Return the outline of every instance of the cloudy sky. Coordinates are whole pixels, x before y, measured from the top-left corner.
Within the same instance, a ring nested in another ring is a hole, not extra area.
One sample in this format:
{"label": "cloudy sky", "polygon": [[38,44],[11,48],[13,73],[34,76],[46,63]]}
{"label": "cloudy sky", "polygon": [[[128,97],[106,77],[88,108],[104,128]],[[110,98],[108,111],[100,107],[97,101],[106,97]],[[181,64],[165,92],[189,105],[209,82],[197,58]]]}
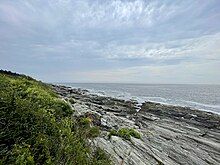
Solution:
{"label": "cloudy sky", "polygon": [[27,74],[47,82],[107,82],[142,83],[197,83],[220,84],[220,0],[122,0],[9,0],[0,0],[0,68]]}

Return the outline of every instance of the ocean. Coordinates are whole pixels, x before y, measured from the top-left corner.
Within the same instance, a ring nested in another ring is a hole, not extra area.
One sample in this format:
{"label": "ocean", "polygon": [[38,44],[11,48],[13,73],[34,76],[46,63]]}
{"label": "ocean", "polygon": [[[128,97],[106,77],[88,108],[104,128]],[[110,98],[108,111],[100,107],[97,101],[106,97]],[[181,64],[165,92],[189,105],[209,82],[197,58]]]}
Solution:
{"label": "ocean", "polygon": [[220,85],[197,85],[171,84],[125,84],[103,83],[66,83],[62,85],[70,86],[76,88],[88,89],[90,93],[106,96],[109,96],[127,100],[131,99],[135,99],[140,103],[147,101],[151,101],[165,104],[174,105],[185,106],[190,107],[194,109],[209,111],[220,114]]}

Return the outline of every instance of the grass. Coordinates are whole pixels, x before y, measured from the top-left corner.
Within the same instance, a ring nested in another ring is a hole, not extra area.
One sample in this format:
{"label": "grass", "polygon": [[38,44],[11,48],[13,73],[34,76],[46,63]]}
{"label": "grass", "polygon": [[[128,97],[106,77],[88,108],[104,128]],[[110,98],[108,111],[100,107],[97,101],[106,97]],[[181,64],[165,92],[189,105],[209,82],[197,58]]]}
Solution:
{"label": "grass", "polygon": [[73,112],[69,104],[59,98],[52,90],[49,86],[41,82],[35,80],[27,76],[15,74],[14,73],[1,71],[0,74],[0,152],[0,164],[18,164],[23,165],[30,164],[57,164],[96,165],[94,164],[104,165],[111,164],[109,157],[105,153],[105,152],[98,148],[91,148],[91,147],[87,140],[95,137],[99,135],[99,131],[98,127],[91,127],[87,119],[80,119],[81,123],[71,117]]}
{"label": "grass", "polygon": [[111,130],[108,136],[109,136],[110,139],[112,135],[113,136],[118,136],[126,140],[130,140],[129,141],[131,140],[131,136],[139,139],[141,138],[140,133],[139,133],[133,129],[127,128],[122,128],[118,130],[119,131],[112,129],[114,130]]}

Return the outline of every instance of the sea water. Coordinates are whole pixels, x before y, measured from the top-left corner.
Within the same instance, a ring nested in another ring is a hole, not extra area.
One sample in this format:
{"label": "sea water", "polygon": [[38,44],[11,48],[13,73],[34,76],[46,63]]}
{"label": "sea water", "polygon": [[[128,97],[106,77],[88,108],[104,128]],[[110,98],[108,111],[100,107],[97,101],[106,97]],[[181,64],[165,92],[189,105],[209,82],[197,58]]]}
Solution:
{"label": "sea water", "polygon": [[109,96],[124,99],[126,100],[133,99],[137,100],[140,103],[147,101],[159,102],[164,104],[184,106],[190,107],[196,109],[214,112],[220,114],[220,85],[198,85],[186,84],[188,85],[182,84],[125,84],[102,83],[65,83],[64,85],[70,86],[76,88],[88,89],[91,93],[105,96]]}

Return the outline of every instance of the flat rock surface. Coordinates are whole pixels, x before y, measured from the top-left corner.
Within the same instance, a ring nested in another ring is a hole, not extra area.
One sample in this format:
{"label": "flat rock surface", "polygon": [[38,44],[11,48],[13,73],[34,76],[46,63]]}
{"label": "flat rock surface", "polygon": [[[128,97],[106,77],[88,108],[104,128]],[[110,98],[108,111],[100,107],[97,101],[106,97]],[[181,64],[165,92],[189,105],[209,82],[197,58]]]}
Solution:
{"label": "flat rock surface", "polygon": [[[86,115],[93,119],[93,124],[100,127],[101,131],[101,135],[93,140],[93,144],[103,149],[110,154],[113,162],[117,165],[137,165],[160,164],[172,165],[176,164],[191,165],[206,165],[210,164],[215,165],[220,165],[220,116],[213,113],[189,109],[191,108],[166,105],[150,102],[146,102],[139,106],[135,100],[126,101],[109,97],[106,97],[90,94],[87,90],[75,89],[63,86],[57,86],[53,85],[54,90],[63,98],[67,100],[73,99],[72,106],[76,111],[74,115],[79,116]],[[131,137],[130,141],[117,136],[108,137],[109,131],[112,129],[119,129],[122,128],[133,128],[141,134],[141,139]]]}

